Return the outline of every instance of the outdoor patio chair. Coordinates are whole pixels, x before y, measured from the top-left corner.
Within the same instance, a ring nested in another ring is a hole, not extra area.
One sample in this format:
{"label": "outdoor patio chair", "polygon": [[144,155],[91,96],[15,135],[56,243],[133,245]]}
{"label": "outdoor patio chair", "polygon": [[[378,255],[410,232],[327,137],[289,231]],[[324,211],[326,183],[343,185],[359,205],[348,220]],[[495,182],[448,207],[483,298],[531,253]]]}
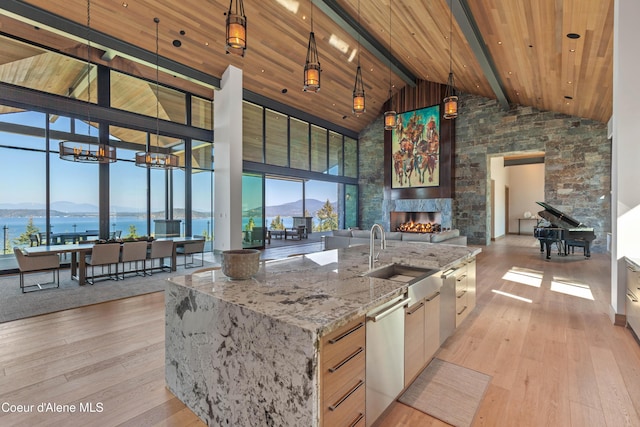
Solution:
{"label": "outdoor patio chair", "polygon": [[[171,271],[171,266],[164,264],[164,259],[167,258],[171,259],[173,255],[173,242],[169,240],[154,240],[151,244],[151,248],[147,258],[149,261],[149,265],[146,269],[146,274],[151,275],[154,270],[167,271]],[[158,265],[154,267],[154,261],[158,260]]]}
{"label": "outdoor patio chair", "polygon": [[[86,260],[87,268],[91,266],[91,276],[87,275],[87,283],[92,285],[95,283],[95,279],[101,277],[106,277],[114,280],[118,280],[118,265],[120,261],[120,243],[104,243],[102,244],[95,244],[90,255],[87,255]],[[101,268],[100,274],[96,276],[95,271],[96,266]],[[115,276],[112,272],[112,268],[115,264]],[[107,266],[107,273],[103,272]]]}
{"label": "outdoor patio chair", "polygon": [[[137,241],[133,242],[123,242],[120,260],[122,266],[121,277],[124,281],[125,274],[129,273],[133,273],[136,275],[144,276],[146,271],[146,262],[148,241]],[[143,268],[139,268],[141,264]],[[126,264],[128,264],[128,271]],[[133,263],[133,269],[131,268]]]}
{"label": "outdoor patio chair", "polygon": [[[194,255],[200,253],[201,255],[201,261],[200,266],[204,266],[204,261],[202,256],[204,251],[204,240],[198,241],[186,243],[182,246],[176,249],[176,253],[184,256],[184,262],[183,264],[185,268],[190,268],[196,266],[195,261]],[[190,257],[191,261],[190,263],[187,263],[187,259]]]}
{"label": "outdoor patio chair", "polygon": [[[57,254],[25,256],[20,248],[14,246],[14,252],[18,265],[20,278],[19,282],[22,293],[52,288],[59,288],[59,274],[60,260]],[[32,273],[47,272],[52,271],[53,277],[51,282],[33,284],[25,286],[24,277],[24,273]]]}
{"label": "outdoor patio chair", "polygon": [[41,245],[40,234],[38,233],[34,233],[29,235],[30,245],[32,247]]}

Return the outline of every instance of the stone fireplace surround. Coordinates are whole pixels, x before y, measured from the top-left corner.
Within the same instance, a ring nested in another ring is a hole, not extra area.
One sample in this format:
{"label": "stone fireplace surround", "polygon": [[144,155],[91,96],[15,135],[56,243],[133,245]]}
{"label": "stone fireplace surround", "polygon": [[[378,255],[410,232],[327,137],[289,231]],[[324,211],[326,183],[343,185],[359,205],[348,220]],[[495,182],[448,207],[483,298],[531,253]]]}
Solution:
{"label": "stone fireplace surround", "polygon": [[430,213],[434,214],[434,220],[429,222],[435,222],[441,224],[442,229],[450,229],[454,228],[452,222],[452,199],[447,198],[445,199],[396,199],[398,200],[386,199],[383,200],[383,217],[384,227],[386,231],[395,231],[396,224],[391,222],[391,212],[422,213]]}

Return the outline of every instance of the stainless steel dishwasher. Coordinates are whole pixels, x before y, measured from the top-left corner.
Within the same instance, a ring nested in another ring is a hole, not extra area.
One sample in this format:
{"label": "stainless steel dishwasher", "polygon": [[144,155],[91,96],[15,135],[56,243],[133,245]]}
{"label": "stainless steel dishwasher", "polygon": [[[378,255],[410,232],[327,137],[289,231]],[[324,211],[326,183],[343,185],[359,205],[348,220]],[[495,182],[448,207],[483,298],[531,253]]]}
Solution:
{"label": "stainless steel dishwasher", "polygon": [[402,295],[380,306],[367,314],[366,335],[366,426],[370,426],[403,390],[404,382],[404,307],[412,300],[405,295]]}

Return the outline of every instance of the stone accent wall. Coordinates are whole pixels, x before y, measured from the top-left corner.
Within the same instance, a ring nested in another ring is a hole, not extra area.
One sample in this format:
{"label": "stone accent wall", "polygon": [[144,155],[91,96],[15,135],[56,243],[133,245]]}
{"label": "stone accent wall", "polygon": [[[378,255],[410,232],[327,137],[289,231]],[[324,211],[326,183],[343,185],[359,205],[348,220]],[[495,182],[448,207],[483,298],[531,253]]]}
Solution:
{"label": "stone accent wall", "polygon": [[[611,144],[607,137],[607,125],[596,121],[520,106],[504,112],[495,100],[465,94],[461,94],[460,116],[456,120],[455,173],[452,226],[468,237],[469,244],[490,245],[490,188],[489,165],[491,157],[535,151],[545,151],[545,201],[560,210],[594,228],[597,237],[593,244],[593,252],[604,252],[606,248],[606,233],[610,232]],[[360,224],[367,228],[376,221],[388,225],[388,210],[398,201],[384,200],[384,153],[382,117],[381,117],[360,133]]]}

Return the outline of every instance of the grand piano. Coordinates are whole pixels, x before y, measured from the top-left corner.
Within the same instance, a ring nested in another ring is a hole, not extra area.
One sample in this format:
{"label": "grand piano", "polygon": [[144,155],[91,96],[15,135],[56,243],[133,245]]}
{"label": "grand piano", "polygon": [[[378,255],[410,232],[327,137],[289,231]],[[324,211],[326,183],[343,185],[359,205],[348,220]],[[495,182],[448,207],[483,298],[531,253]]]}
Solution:
{"label": "grand piano", "polygon": [[558,255],[568,255],[570,251],[579,246],[583,248],[585,257],[590,257],[590,244],[596,237],[594,233],[594,228],[585,225],[555,208],[543,202],[535,202],[545,209],[537,214],[549,222],[550,226],[536,226],[534,229],[534,236],[540,240],[540,251],[542,252],[546,249],[546,258],[550,259],[551,246],[555,243],[558,249]]}

